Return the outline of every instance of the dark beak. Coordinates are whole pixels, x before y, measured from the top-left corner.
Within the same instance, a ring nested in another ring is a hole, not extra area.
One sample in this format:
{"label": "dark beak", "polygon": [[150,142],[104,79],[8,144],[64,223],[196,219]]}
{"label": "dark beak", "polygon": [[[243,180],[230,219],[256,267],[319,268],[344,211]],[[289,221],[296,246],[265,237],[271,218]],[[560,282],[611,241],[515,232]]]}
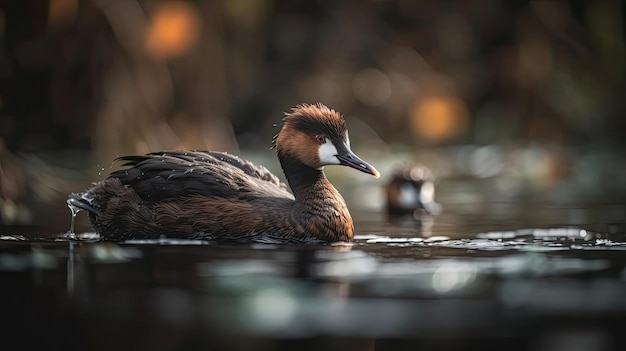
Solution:
{"label": "dark beak", "polygon": [[373,175],[375,178],[379,178],[380,174],[373,166],[362,160],[353,153],[349,149],[336,156],[339,160],[341,165],[347,166],[356,169],[365,173]]}

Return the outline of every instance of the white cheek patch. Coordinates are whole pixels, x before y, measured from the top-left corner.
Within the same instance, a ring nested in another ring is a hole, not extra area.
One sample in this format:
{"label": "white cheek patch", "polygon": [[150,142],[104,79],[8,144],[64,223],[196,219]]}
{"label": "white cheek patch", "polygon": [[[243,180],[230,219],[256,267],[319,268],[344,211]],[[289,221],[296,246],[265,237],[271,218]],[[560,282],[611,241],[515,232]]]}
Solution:
{"label": "white cheek patch", "polygon": [[329,139],[325,143],[320,145],[318,152],[320,163],[323,165],[336,165],[341,164],[339,160],[336,156],[338,153],[336,148],[333,143]]}
{"label": "white cheek patch", "polygon": [[415,186],[411,184],[403,183],[399,190],[399,194],[398,203],[399,207],[406,209],[411,209],[417,207],[419,204],[420,199],[420,195],[417,190]]}
{"label": "white cheek patch", "polygon": [[434,202],[435,190],[434,184],[428,181],[426,181],[422,184],[420,196],[420,201],[424,204],[430,203]]}

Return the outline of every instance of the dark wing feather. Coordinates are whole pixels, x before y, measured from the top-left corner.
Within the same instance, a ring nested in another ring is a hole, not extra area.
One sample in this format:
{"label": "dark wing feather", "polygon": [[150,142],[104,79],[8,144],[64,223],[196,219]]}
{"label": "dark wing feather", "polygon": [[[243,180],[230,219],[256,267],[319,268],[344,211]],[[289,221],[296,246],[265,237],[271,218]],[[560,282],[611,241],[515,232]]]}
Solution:
{"label": "dark wing feather", "polygon": [[243,199],[249,199],[270,196],[274,197],[293,198],[286,185],[264,167],[256,165],[248,161],[226,153],[205,151],[168,151],[138,156],[126,156],[118,158],[126,168],[114,172],[109,176],[120,179],[123,184],[131,186],[140,197],[148,201],[160,201],[165,199],[193,195],[215,196],[222,197],[237,197]]}

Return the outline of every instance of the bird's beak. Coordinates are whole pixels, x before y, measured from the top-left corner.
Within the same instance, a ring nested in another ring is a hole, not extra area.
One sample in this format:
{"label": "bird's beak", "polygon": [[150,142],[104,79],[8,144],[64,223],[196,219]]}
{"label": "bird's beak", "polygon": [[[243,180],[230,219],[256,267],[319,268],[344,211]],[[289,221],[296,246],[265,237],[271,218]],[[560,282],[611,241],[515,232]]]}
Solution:
{"label": "bird's beak", "polygon": [[356,169],[365,173],[373,175],[375,178],[379,178],[380,174],[373,166],[362,160],[357,156],[349,149],[348,149],[336,156],[340,163],[342,165],[350,167]]}

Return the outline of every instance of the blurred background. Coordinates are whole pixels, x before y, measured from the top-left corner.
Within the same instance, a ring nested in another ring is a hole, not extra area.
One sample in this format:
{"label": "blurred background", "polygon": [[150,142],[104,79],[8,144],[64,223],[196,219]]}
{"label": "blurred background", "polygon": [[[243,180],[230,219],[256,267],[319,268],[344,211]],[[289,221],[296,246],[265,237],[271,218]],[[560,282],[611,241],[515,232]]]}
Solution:
{"label": "blurred background", "polygon": [[[625,9],[621,0],[584,1],[464,0],[319,0],[315,1],[259,0],[164,1],[156,0],[0,0],[0,222],[4,231],[65,231],[69,226],[69,212],[64,203],[69,192],[76,192],[110,173],[116,156],[170,149],[208,149],[238,153],[280,174],[278,163],[268,146],[283,112],[300,102],[321,102],[342,112],[348,121],[354,150],[383,173],[382,182],[334,169],[327,169],[337,186],[346,188],[351,209],[376,209],[382,207],[381,187],[396,165],[416,161],[430,168],[439,181],[439,198],[444,204],[457,202],[514,201],[530,198],[559,203],[594,202],[625,203],[626,181]],[[368,191],[349,192],[352,185]],[[617,216],[626,219],[623,206]]]}

